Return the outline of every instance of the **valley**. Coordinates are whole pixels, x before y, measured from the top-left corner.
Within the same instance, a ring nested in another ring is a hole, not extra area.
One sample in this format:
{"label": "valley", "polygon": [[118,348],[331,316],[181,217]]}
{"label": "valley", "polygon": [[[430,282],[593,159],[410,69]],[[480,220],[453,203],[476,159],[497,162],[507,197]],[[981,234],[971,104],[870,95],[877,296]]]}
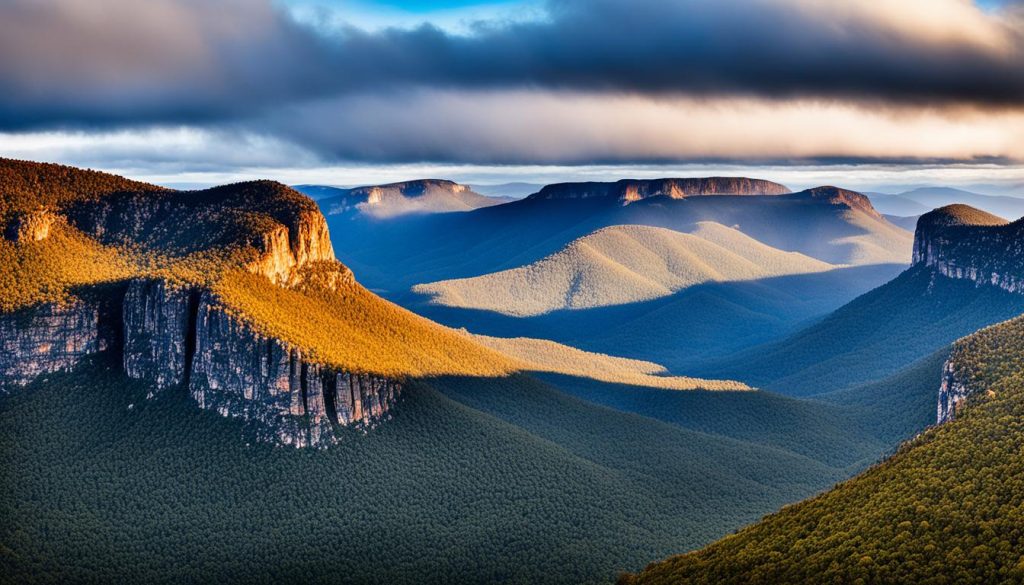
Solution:
{"label": "valley", "polygon": [[[791,503],[866,481],[932,434],[938,403],[951,412],[977,393],[959,368],[973,332],[1024,313],[1014,224],[968,207],[944,208],[922,216],[915,238],[880,215],[863,195],[829,186],[797,193],[767,181],[722,178],[557,185],[519,201],[453,209],[439,200],[467,192],[437,180],[361,188],[312,200],[278,183],[263,181],[181,192],[66,167],[3,160],[3,312],[0,316],[0,447],[7,461],[0,478],[4,572],[18,582],[130,580],[167,583],[218,576],[221,582],[310,582],[441,583],[454,582],[607,583],[656,559],[705,546]],[[624,580],[656,581],[674,559]],[[425,197],[413,212],[404,200]]]}

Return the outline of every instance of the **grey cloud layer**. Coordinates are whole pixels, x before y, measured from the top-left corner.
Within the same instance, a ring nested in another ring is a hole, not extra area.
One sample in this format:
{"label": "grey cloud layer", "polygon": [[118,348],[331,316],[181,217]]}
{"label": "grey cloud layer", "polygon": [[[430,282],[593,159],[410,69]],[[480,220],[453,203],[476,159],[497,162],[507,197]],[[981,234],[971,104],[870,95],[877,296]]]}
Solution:
{"label": "grey cloud layer", "polygon": [[[909,14],[887,15],[893,3],[840,0],[835,5],[852,5],[855,9],[831,10],[809,0],[550,0],[545,22],[480,25],[472,36],[453,36],[431,26],[371,33],[350,29],[325,34],[293,22],[283,10],[262,0],[0,0],[0,125],[7,129],[54,125],[214,120],[239,116],[303,100],[407,86],[478,88],[538,87],[594,91],[832,97],[889,101],[960,102],[1015,106],[1024,103],[1024,44],[1012,18],[985,17],[962,0],[932,0],[937,11],[950,11],[949,21],[930,32]],[[970,14],[974,23],[958,22],[957,11]],[[955,28],[977,28],[972,34],[957,34]],[[920,10],[936,12],[919,1]]]}
{"label": "grey cloud layer", "polygon": [[[455,35],[430,26],[369,32],[353,28],[331,29],[298,23],[279,4],[261,0],[0,0],[0,131],[25,132],[55,128],[116,129],[178,125],[268,136],[302,145],[326,159],[508,163],[648,160],[758,158],[946,158],[1020,157],[1019,149],[1006,146],[997,127],[940,152],[912,137],[887,150],[877,148],[859,120],[841,112],[815,118],[793,103],[855,103],[906,114],[918,106],[1024,113],[1024,31],[1017,7],[989,15],[963,0],[547,0],[547,19],[531,22],[478,24],[470,35]],[[683,98],[728,102],[749,98],[763,103],[747,114],[754,122],[772,118],[771,101],[789,105],[790,129],[800,124],[823,135],[804,149],[773,145],[768,124],[757,134],[746,123],[726,140],[718,136],[735,118],[692,105],[670,106]],[[698,132],[685,112],[690,110],[709,120],[690,143],[668,133]],[[836,141],[826,133],[832,123],[837,131],[859,129],[858,140]],[[899,133],[899,123],[878,123],[880,132]],[[933,126],[918,122],[918,132],[927,136]]]}

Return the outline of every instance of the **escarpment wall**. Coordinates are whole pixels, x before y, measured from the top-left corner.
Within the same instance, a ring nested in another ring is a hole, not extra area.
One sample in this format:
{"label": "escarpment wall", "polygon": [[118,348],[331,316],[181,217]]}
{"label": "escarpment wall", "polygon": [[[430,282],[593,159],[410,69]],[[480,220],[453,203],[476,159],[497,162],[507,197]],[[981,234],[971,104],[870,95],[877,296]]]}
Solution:
{"label": "escarpment wall", "polygon": [[163,280],[133,280],[118,295],[117,315],[106,303],[81,301],[64,306],[46,305],[0,317],[0,379],[7,387],[27,384],[39,375],[72,368],[85,357],[112,347],[121,352],[124,371],[130,378],[148,381],[154,387],[151,396],[176,388],[185,388],[200,408],[255,422],[264,437],[299,447],[325,445],[334,441],[334,425],[369,424],[387,414],[402,390],[401,382],[377,376],[341,371],[312,361],[298,348],[259,333],[221,308],[210,291],[175,286]]}
{"label": "escarpment wall", "polygon": [[99,333],[99,307],[93,304],[78,302],[66,305],[48,304],[0,317],[0,380],[10,385],[25,385],[40,375],[71,369],[83,358],[101,350],[106,346]]}

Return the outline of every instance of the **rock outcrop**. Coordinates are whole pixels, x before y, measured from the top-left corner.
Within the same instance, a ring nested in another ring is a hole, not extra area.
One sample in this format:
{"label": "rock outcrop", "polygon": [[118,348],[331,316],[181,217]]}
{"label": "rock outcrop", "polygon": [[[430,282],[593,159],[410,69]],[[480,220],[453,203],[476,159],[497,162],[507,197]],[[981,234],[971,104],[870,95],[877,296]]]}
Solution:
{"label": "rock outcrop", "polygon": [[958,410],[966,400],[970,393],[967,387],[957,374],[957,370],[954,362],[951,357],[944,364],[938,398],[937,411],[937,423],[941,424],[954,419]]}
{"label": "rock outcrop", "polygon": [[1001,218],[965,205],[952,205],[932,211],[919,218],[915,235],[913,254],[913,264],[927,267],[949,278],[970,280],[980,285],[995,286],[1014,293],[1024,293],[1024,222],[1009,223]]}
{"label": "rock outcrop", "polygon": [[61,219],[57,214],[45,209],[41,209],[36,211],[17,213],[10,218],[5,230],[5,238],[14,242],[35,241],[43,240],[49,237],[53,225]]}
{"label": "rock outcrop", "polygon": [[258,258],[247,264],[246,268],[251,272],[265,276],[276,284],[288,286],[295,283],[297,274],[300,269],[314,262],[334,261],[335,257],[329,236],[327,223],[323,215],[316,211],[300,213],[295,221],[290,225],[281,225],[263,233],[257,246]]}
{"label": "rock outcrop", "polygon": [[0,381],[9,385],[23,385],[29,383],[37,376],[73,368],[81,359],[102,350],[106,344],[100,336],[99,317],[99,308],[95,305],[83,302],[76,302],[67,305],[45,304],[31,309],[0,316]]}
{"label": "rock outcrop", "polygon": [[537,193],[527,198],[532,200],[569,199],[612,199],[625,204],[653,197],[668,197],[674,199],[681,199],[689,197],[715,195],[740,195],[744,196],[765,195],[783,195],[791,193],[788,188],[780,184],[764,180],[737,177],[677,178],[642,180],[628,179],[615,182],[597,182],[563,183],[545,186]]}
{"label": "rock outcrop", "polygon": [[129,285],[124,304],[124,366],[128,377],[149,381],[159,391],[184,385],[199,407],[258,423],[261,433],[286,444],[297,446],[317,446],[332,443],[334,425],[368,424],[386,414],[400,393],[401,385],[398,381],[370,375],[360,375],[331,368],[306,357],[301,349],[256,332],[246,323],[225,311],[210,291],[172,286],[164,281],[135,280]]}

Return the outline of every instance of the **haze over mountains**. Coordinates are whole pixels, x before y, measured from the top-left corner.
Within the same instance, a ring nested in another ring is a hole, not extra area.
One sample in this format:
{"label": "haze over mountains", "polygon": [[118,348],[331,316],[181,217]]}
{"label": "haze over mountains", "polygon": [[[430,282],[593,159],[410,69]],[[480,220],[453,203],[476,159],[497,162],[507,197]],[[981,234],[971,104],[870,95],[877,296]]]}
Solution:
{"label": "haze over mountains", "polygon": [[510,201],[506,198],[485,196],[475,192],[469,187],[445,180],[425,179],[384,185],[349,188],[340,188],[320,186],[299,186],[298,190],[316,198],[327,214],[344,216],[360,214],[375,218],[388,218],[410,214],[437,213],[471,210],[496,205]]}

